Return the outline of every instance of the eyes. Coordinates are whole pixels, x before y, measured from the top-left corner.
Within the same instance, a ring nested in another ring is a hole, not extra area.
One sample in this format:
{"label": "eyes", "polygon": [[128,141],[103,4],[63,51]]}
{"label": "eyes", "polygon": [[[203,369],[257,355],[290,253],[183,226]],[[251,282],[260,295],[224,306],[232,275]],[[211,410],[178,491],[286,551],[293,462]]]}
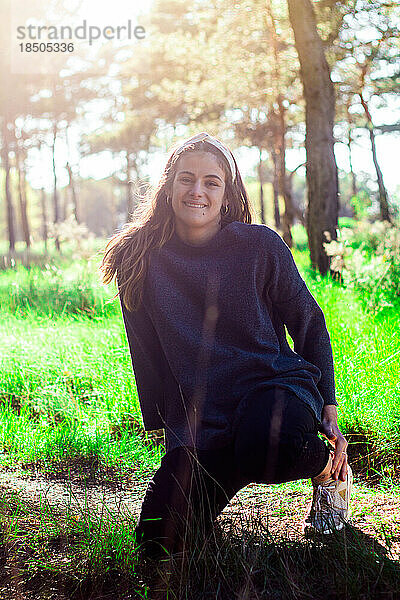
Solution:
{"label": "eyes", "polygon": [[[207,179],[206,184],[209,187],[220,187],[219,184],[213,181]],[[179,179],[180,182],[186,184],[186,183],[189,184],[192,182],[191,178],[187,177],[183,177]]]}

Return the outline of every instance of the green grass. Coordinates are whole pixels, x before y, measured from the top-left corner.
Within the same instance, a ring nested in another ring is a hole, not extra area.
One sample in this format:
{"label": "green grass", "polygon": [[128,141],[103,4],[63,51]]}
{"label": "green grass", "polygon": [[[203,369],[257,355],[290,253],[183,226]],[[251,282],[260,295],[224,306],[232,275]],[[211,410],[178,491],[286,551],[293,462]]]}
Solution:
{"label": "green grass", "polygon": [[371,315],[364,308],[359,293],[342,287],[328,277],[313,276],[302,257],[295,251],[294,256],[306,280],[308,287],[323,310],[332,344],[335,367],[336,395],[339,405],[339,419],[341,428],[348,434],[353,434],[354,442],[362,440],[367,445],[368,455],[362,463],[364,468],[372,474],[379,468],[381,474],[388,473],[398,463],[400,455],[400,338],[398,331],[399,312],[395,309],[386,312],[382,315]]}
{"label": "green grass", "polygon": [[111,513],[104,509],[96,513],[86,504],[82,505],[78,511],[69,505],[66,511],[60,512],[43,500],[38,506],[23,502],[17,493],[10,493],[0,499],[0,524],[2,535],[0,548],[7,557],[8,567],[12,573],[11,583],[18,582],[18,592],[11,597],[20,597],[21,588],[28,592],[34,593],[35,598],[52,598],[51,591],[57,590],[65,597],[76,600],[101,596],[102,591],[106,593],[118,587],[126,593],[132,588],[139,594],[146,593],[146,588],[136,575],[138,556],[135,545],[135,520],[129,514]]}
{"label": "green grass", "polygon": [[[0,272],[0,334],[3,350],[0,366],[0,451],[3,465],[19,465],[66,473],[71,468],[94,482],[106,478],[114,482],[127,476],[146,477],[157,467],[164,450],[143,432],[129,351],[118,301],[106,302],[115,293],[100,286],[96,273],[97,259],[74,259],[71,253],[41,270],[38,266],[27,269],[21,266]],[[169,598],[239,598],[253,600],[265,598],[376,597],[400,588],[399,569],[357,530],[349,529],[345,536],[323,543],[317,540],[297,542],[275,536],[257,516],[240,530],[216,531],[206,550],[199,547],[184,566],[173,561],[163,566],[141,564],[136,553],[132,519],[127,514],[116,519],[106,511],[100,515],[83,506],[81,514],[57,514],[48,506],[34,507],[16,497],[4,496],[0,510],[2,543],[0,549],[17,578],[39,598],[42,590],[63,589],[66,597],[76,599],[108,597],[157,598],[149,588],[157,586],[165,590]],[[297,248],[293,254],[309,288],[323,310],[333,346],[340,425],[351,441],[350,451],[356,471],[387,485],[395,483],[400,453],[400,340],[398,334],[399,313],[393,309],[380,316],[366,313],[360,296],[327,278],[316,277],[309,269],[303,231],[294,231]]]}
{"label": "green grass", "polygon": [[[116,289],[108,290],[99,284],[96,271],[97,263],[93,260],[71,262],[63,267],[50,265],[41,273],[36,266],[29,269],[21,266],[0,273],[0,298],[2,302],[0,332],[3,348],[7,348],[1,359],[0,386],[0,418],[2,425],[0,440],[4,455],[31,462],[42,460],[47,462],[81,458],[103,465],[117,464],[119,460],[130,464],[145,461],[139,449],[144,447],[140,437],[140,415],[130,357],[118,301],[107,302]],[[324,312],[333,347],[340,426],[358,445],[363,444],[369,455],[360,465],[371,474],[391,475],[400,455],[400,406],[399,402],[400,340],[398,333],[398,314],[395,309],[380,317],[369,314],[363,310],[359,295],[326,277],[315,276],[308,267],[307,253],[294,250],[294,256],[310,290],[317,300]]]}
{"label": "green grass", "polygon": [[15,250],[13,254],[9,256],[9,243],[4,240],[0,240],[0,269],[8,268],[17,264],[39,265],[43,266],[47,263],[67,264],[73,261],[83,258],[88,259],[94,256],[105,246],[107,239],[101,238],[96,238],[84,239],[80,238],[74,241],[62,241],[60,252],[55,248],[54,240],[49,240],[47,246],[47,253],[45,250],[44,242],[40,240],[33,243],[29,251],[27,251],[24,241],[17,241],[15,245]]}
{"label": "green grass", "polygon": [[43,317],[50,319],[55,316],[67,314],[75,316],[101,317],[115,314],[117,305],[105,302],[109,295],[104,287],[99,285],[98,277],[93,261],[78,260],[63,266],[47,263],[43,266],[33,265],[29,269],[19,264],[13,269],[0,271],[0,304],[2,308],[20,317],[24,317],[32,314],[34,318]]}
{"label": "green grass", "polygon": [[3,311],[1,315],[0,334],[4,347],[8,348],[7,354],[2,356],[0,378],[0,445],[3,451],[3,460],[8,459],[32,462],[41,461],[49,464],[70,459],[98,465],[105,468],[115,467],[139,469],[146,465],[150,469],[159,458],[159,451],[148,452],[139,428],[140,416],[131,364],[122,323],[119,316],[93,320],[80,316],[60,316],[56,319],[36,318],[32,313],[21,319]]}
{"label": "green grass", "polygon": [[94,511],[84,504],[79,511],[71,508],[61,513],[45,502],[33,507],[20,499],[19,494],[9,494],[0,501],[0,523],[2,535],[0,553],[6,556],[9,569],[8,578],[18,584],[18,598],[22,590],[34,592],[36,598],[48,598],[51,590],[57,590],[71,600],[110,598],[121,599],[151,598],[229,600],[236,598],[243,600],[305,598],[351,598],[358,599],[387,597],[400,586],[400,569],[398,564],[387,557],[384,548],[368,536],[351,526],[327,539],[312,539],[294,540],[274,533],[257,510],[241,514],[238,519],[225,517],[223,528],[217,524],[207,542],[195,545],[183,561],[176,555],[160,563],[143,560],[137,549],[132,516],[128,514],[112,514],[106,510]]}

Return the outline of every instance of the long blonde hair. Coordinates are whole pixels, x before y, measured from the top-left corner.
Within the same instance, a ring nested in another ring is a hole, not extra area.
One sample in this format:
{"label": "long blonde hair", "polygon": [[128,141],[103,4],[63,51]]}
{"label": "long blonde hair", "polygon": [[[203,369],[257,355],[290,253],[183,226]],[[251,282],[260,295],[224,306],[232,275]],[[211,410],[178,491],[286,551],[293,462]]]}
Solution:
{"label": "long blonde hair", "polygon": [[208,152],[214,154],[225,173],[225,197],[229,199],[229,210],[227,214],[221,213],[221,228],[230,222],[237,221],[248,223],[252,223],[252,208],[235,160],[236,172],[236,178],[233,184],[230,168],[224,155],[215,146],[203,141],[192,144],[176,155],[173,151],[169,157],[159,183],[154,193],[149,195],[136,207],[132,217],[132,221],[125,224],[120,231],[111,237],[106,246],[99,270],[101,282],[105,284],[111,283],[115,275],[118,288],[118,292],[113,299],[120,295],[123,303],[129,311],[137,310],[142,300],[144,282],[149,264],[150,252],[152,248],[160,248],[171,238],[174,232],[174,214],[171,204],[168,199],[172,194],[172,186],[177,169],[178,159],[186,152]]}

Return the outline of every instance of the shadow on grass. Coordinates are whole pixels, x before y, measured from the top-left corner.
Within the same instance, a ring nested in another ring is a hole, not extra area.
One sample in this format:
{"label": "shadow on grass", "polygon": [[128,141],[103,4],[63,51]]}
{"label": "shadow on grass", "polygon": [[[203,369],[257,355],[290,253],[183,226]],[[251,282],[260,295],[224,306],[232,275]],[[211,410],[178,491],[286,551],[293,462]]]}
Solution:
{"label": "shadow on grass", "polygon": [[384,546],[352,525],[329,536],[305,538],[288,530],[275,532],[268,528],[265,517],[253,511],[219,517],[206,541],[196,529],[197,539],[184,554],[167,556],[164,560],[155,561],[143,558],[136,545],[135,532],[136,520],[129,514],[110,515],[104,511],[99,515],[86,509],[80,514],[63,515],[47,505],[39,508],[21,501],[16,495],[1,500],[0,585],[0,599],[17,600],[127,600],[143,598],[154,600],[219,600],[354,599],[394,600],[400,597],[400,563],[390,559],[391,538],[387,537]]}
{"label": "shadow on grass", "polygon": [[346,438],[349,443],[347,450],[351,466],[359,479],[371,486],[378,484],[387,477],[396,478],[400,476],[400,452],[398,448],[398,441],[394,440],[384,445],[381,440],[373,440],[365,432],[351,431],[346,431]]}
{"label": "shadow on grass", "polygon": [[400,597],[400,564],[388,557],[388,550],[372,537],[349,525],[342,531],[329,536],[295,540],[276,538],[266,529],[262,522],[256,520],[250,528],[246,527],[238,531],[235,527],[222,530],[215,526],[212,536],[204,546],[200,545],[186,556],[172,556],[161,562],[150,561],[138,567],[142,577],[147,582],[151,600],[210,599],[230,600],[287,599],[336,599],[351,598],[363,600],[368,598],[393,600]]}

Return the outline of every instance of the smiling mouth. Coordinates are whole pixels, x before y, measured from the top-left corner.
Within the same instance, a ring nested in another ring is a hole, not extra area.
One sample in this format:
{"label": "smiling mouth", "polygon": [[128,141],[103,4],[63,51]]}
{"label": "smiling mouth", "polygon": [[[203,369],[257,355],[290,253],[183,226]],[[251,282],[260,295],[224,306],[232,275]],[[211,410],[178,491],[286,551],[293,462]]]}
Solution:
{"label": "smiling mouth", "polygon": [[189,207],[196,208],[204,208],[208,205],[198,203],[188,202],[184,202],[185,205]]}

